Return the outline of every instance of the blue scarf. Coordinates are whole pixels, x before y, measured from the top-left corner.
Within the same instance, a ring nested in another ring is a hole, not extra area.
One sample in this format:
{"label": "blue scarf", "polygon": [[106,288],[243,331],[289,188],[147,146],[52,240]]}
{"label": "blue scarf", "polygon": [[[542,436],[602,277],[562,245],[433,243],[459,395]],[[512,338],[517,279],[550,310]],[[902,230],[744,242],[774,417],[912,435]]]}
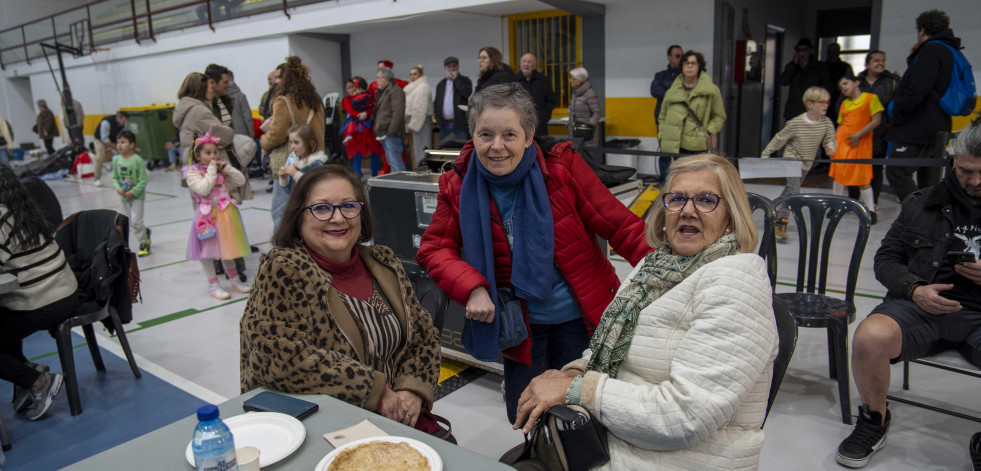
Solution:
{"label": "blue scarf", "polygon": [[534,144],[527,148],[519,164],[509,175],[497,176],[485,169],[474,151],[471,155],[468,170],[463,179],[460,200],[460,224],[465,261],[479,271],[490,283],[489,295],[496,308],[494,322],[488,323],[465,320],[462,341],[468,352],[477,359],[483,361],[497,361],[499,352],[499,320],[502,307],[498,305],[492,236],[491,200],[488,185],[507,187],[520,185],[515,202],[513,217],[513,241],[511,282],[519,299],[545,301],[551,298],[553,281],[554,236],[552,211],[542,172],[538,165],[538,146]]}

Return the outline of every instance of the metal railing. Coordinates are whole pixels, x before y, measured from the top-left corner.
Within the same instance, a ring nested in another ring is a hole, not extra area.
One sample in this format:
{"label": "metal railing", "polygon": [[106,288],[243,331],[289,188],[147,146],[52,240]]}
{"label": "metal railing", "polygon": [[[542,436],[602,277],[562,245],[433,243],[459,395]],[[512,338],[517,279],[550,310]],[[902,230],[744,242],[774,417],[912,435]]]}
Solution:
{"label": "metal railing", "polygon": [[330,0],[100,0],[0,32],[0,69],[6,70],[9,65],[25,62],[30,66],[34,60],[45,58],[41,43],[56,42],[77,47],[81,46],[86,51],[129,40],[139,43],[146,41],[156,41],[156,36],[165,32],[203,25],[207,25],[213,30],[218,22],[281,10],[289,19],[289,9],[297,6],[325,2]]}

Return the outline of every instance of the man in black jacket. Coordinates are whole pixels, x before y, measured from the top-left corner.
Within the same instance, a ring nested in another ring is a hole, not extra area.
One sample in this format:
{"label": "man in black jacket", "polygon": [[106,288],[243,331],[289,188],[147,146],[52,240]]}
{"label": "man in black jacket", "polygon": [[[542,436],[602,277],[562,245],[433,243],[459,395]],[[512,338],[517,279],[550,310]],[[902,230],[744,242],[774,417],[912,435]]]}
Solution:
{"label": "man in black jacket", "polygon": [[[907,60],[908,67],[895,91],[889,129],[885,138],[892,142],[893,149],[890,156],[894,158],[943,158],[946,145],[946,134],[938,138],[938,134],[951,132],[951,117],[944,112],[940,104],[940,99],[946,92],[953,70],[953,55],[947,47],[934,41],[942,42],[956,49],[960,48],[961,40],[955,37],[949,26],[949,18],[943,11],[932,10],[921,13],[916,20],[917,42]],[[941,167],[911,167],[889,166],[885,169],[887,180],[901,201],[914,191],[935,185],[940,179]],[[913,173],[917,174],[917,182],[913,182]]]}
{"label": "man in black jacket", "polygon": [[830,92],[838,85],[831,83],[829,71],[826,63],[818,61],[813,52],[813,47],[809,38],[801,38],[795,46],[795,53],[791,61],[786,66],[779,76],[779,83],[783,86],[789,86],[787,100],[785,104],[784,115],[785,120],[790,120],[806,111],[803,102],[804,91],[813,86],[823,87]]}
{"label": "man in black jacket", "polygon": [[654,113],[654,118],[656,123],[659,116],[661,103],[667,91],[681,72],[680,62],[684,51],[680,45],[670,45],[667,51],[668,68],[655,74],[650,86],[650,95],[658,100]]}
{"label": "man in black jacket", "polygon": [[952,168],[942,182],[932,187],[916,191],[904,200],[901,212],[887,233],[875,255],[874,269],[876,277],[888,290],[886,298],[857,328],[854,336],[852,354],[853,377],[862,400],[854,432],[842,442],[837,451],[837,462],[850,467],[865,466],[872,454],[884,446],[891,418],[885,403],[890,381],[890,363],[933,355],[948,349],[957,349],[969,361],[981,369],[981,261],[981,172],[981,119],[964,130],[957,141]]}
{"label": "man in black jacket", "polygon": [[459,73],[459,63],[457,57],[449,56],[444,61],[444,67],[447,77],[440,81],[436,88],[434,104],[434,112],[439,126],[440,138],[444,139],[451,133],[464,140],[470,139],[466,112],[458,106],[468,104],[469,98],[473,91],[473,85],[469,78]]}
{"label": "man in black jacket", "polygon": [[533,99],[538,116],[538,124],[535,130],[535,136],[544,136],[548,134],[547,124],[550,119],[555,106],[556,98],[549,78],[542,73],[537,71],[537,59],[533,53],[527,53],[520,58],[520,71],[515,76],[515,80],[527,90]]}

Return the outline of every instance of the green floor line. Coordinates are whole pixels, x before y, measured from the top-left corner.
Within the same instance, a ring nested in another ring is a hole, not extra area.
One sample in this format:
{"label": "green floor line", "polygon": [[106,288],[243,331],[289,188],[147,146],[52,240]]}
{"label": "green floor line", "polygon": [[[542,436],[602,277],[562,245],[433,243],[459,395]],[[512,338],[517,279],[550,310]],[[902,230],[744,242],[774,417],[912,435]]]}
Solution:
{"label": "green floor line", "polygon": [[176,195],[154,192],[149,191],[145,191],[145,194],[167,197],[168,199],[172,198],[176,198]]}
{"label": "green floor line", "polygon": [[246,208],[240,208],[240,210],[256,210],[268,212],[271,212],[271,209],[267,208],[255,207],[248,207]]}
{"label": "green floor line", "polygon": [[[32,362],[33,362],[37,360],[52,356],[58,354],[57,350],[52,352],[50,352],[33,358],[27,359]],[[88,344],[83,342],[72,347],[74,349],[78,349],[87,345]]]}
{"label": "green floor line", "polygon": [[191,308],[137,323],[138,327],[126,330],[127,334],[180,319],[186,317],[216,309],[226,306],[248,300],[246,296],[203,309]]}

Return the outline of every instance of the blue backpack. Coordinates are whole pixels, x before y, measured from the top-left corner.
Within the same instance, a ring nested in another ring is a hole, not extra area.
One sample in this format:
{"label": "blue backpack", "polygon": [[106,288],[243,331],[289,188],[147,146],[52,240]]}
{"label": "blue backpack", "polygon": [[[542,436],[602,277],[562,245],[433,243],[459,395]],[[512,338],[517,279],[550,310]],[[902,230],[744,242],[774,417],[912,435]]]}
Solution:
{"label": "blue backpack", "polygon": [[942,45],[952,52],[953,60],[953,70],[949,85],[946,92],[941,98],[940,104],[945,113],[951,116],[967,116],[973,113],[977,99],[975,81],[971,65],[960,51],[941,41],[929,41]]}

